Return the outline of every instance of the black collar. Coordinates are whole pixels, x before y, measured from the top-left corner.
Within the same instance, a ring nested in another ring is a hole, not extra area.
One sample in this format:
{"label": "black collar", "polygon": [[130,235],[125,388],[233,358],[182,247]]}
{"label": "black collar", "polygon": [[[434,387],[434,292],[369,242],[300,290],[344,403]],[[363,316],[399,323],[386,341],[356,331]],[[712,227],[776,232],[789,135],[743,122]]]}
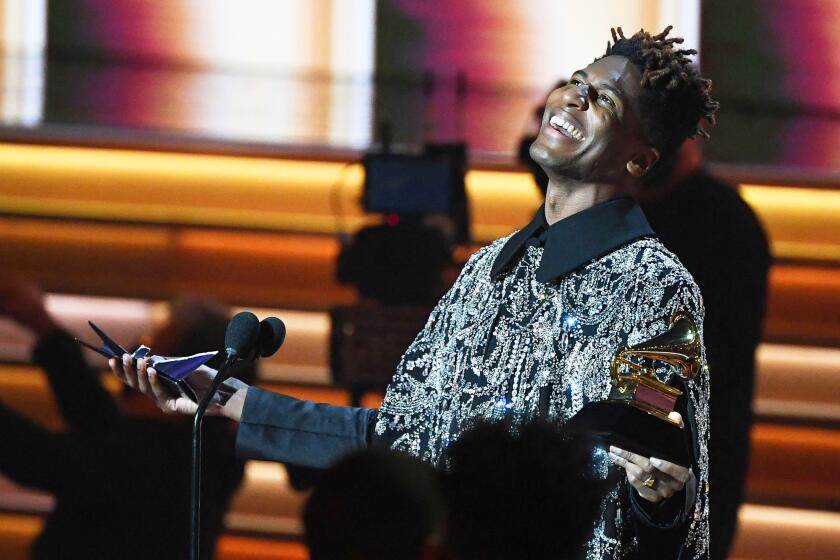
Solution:
{"label": "black collar", "polygon": [[540,207],[531,222],[512,236],[505,244],[494,261],[490,276],[495,279],[521,257],[528,240],[545,229],[545,242],[544,251],[535,278],[541,282],[553,281],[591,261],[639,238],[655,236],[642,211],[632,199],[622,198],[602,203],[567,217],[547,227],[544,207]]}

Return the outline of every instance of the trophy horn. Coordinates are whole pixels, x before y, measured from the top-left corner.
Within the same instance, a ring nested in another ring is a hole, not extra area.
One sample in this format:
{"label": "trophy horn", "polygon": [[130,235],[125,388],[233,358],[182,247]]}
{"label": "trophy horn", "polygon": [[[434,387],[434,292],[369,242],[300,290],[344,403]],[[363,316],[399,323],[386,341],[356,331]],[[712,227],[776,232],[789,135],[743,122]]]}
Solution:
{"label": "trophy horn", "polygon": [[611,364],[610,370],[613,383],[611,398],[625,401],[663,419],[668,419],[667,413],[672,410],[677,397],[681,395],[682,391],[657,379],[653,370],[634,362],[629,358],[645,358],[677,366],[679,375],[686,380],[692,380],[701,368],[702,348],[699,332],[693,318],[687,313],[680,311],[672,315],[669,328],[658,336],[638,344],[623,348],[617,352]]}
{"label": "trophy horn", "polygon": [[686,379],[693,379],[700,370],[702,348],[698,329],[692,317],[685,312],[679,311],[672,316],[669,329],[650,340],[625,348],[616,355],[625,360],[632,356],[652,359],[678,366],[680,376]]}
{"label": "trophy horn", "polygon": [[698,329],[692,317],[684,312],[676,312],[670,319],[669,327],[664,333],[638,344],[621,348],[614,356],[611,364],[612,388],[607,399],[585,404],[570,420],[571,426],[594,434],[608,443],[645,456],[663,457],[667,460],[683,466],[691,466],[689,449],[685,435],[685,424],[671,416],[682,391],[658,379],[654,368],[647,361],[662,362],[675,366],[680,376],[686,380],[694,379],[702,368],[702,346]]}

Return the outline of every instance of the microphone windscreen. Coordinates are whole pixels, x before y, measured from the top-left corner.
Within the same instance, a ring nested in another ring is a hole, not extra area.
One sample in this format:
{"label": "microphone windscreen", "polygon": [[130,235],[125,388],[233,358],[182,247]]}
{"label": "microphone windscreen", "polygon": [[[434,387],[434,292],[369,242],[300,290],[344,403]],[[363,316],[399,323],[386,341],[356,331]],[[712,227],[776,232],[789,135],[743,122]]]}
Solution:
{"label": "microphone windscreen", "polygon": [[225,337],[225,345],[228,356],[238,356],[254,347],[260,331],[260,323],[257,317],[252,312],[244,311],[235,315],[228,324]]}
{"label": "microphone windscreen", "polygon": [[283,321],[275,317],[269,317],[260,322],[260,329],[258,346],[261,357],[268,357],[274,354],[282,345],[285,339],[286,329]]}

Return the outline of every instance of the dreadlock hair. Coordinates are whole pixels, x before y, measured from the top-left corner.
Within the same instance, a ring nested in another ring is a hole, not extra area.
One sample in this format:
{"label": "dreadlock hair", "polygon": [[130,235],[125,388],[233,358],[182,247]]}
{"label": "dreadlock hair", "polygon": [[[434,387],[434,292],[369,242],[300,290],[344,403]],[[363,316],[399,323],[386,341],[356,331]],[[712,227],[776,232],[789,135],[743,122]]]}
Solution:
{"label": "dreadlock hair", "polygon": [[655,171],[670,167],[677,150],[686,139],[699,135],[708,140],[710,134],[703,128],[703,120],[713,126],[719,103],[710,98],[711,81],[700,76],[687,56],[697,54],[696,50],[674,48],[684,40],[680,37],[666,38],[673,27],[668,25],[661,33],[654,36],[642,29],[627,39],[620,27],[611,29],[613,44],[608,41],[605,56],[615,55],[625,57],[635,64],[642,74],[640,107],[642,131],[647,141],[660,152],[660,163],[654,167]]}

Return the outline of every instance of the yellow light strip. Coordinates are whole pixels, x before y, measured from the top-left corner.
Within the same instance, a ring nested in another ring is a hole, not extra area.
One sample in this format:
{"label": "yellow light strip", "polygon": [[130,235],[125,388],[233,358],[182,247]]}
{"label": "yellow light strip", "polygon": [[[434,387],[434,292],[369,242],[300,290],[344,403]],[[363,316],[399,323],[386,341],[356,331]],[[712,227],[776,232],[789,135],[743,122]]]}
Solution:
{"label": "yellow light strip", "polygon": [[0,513],[0,539],[4,544],[4,550],[10,550],[14,544],[20,543],[20,550],[27,550],[31,547],[31,542],[43,529],[45,524],[45,520],[43,516],[37,515],[14,513]]}
{"label": "yellow light strip", "polygon": [[821,260],[840,260],[840,190],[807,188],[803,187],[783,187],[745,184],[740,186],[740,193],[756,212],[768,230],[773,243],[774,255],[784,257]]}
{"label": "yellow light strip", "polygon": [[341,209],[346,215],[347,227],[357,228],[365,221],[357,203],[363,176],[360,166],[320,162],[86,148],[0,144],[0,168],[4,171],[0,188],[0,212],[27,215],[201,225],[248,227],[305,232],[333,232],[337,227],[335,212]]}
{"label": "yellow light strip", "polygon": [[784,558],[790,560],[833,557],[840,548],[840,513],[750,504],[744,504],[739,511],[739,532],[731,555],[732,559],[775,558]]}
{"label": "yellow light strip", "polygon": [[[253,228],[310,233],[333,233],[342,229],[352,231],[378,218],[364,214],[359,204],[364,172],[358,164],[199,154],[166,153],[94,148],[0,144],[0,214],[154,223]],[[742,185],[739,189],[767,227],[776,257],[823,261],[840,261],[840,190],[756,185]],[[473,170],[466,175],[474,240],[481,244],[507,234],[528,221],[541,199],[529,175],[521,172]]]}

